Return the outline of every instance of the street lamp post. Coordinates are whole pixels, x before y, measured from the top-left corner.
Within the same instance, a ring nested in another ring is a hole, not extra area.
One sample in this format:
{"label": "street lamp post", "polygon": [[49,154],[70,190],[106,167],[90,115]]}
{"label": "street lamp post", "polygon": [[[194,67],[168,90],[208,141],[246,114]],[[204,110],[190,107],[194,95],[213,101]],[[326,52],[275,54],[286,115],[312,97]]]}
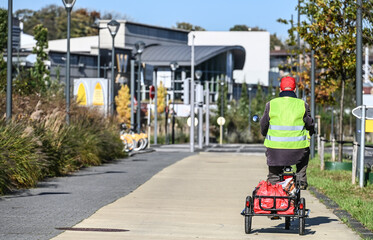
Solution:
{"label": "street lamp post", "polygon": [[8,32],[7,53],[7,80],[6,107],[6,117],[7,121],[10,121],[12,117],[12,14],[13,12],[12,7],[12,0],[8,0]]}
{"label": "street lamp post", "polygon": [[250,87],[248,88],[249,98],[249,133],[251,137],[251,95],[252,87]]}
{"label": "street lamp post", "polygon": [[145,43],[141,41],[139,41],[135,43],[135,47],[137,51],[138,59],[138,73],[137,80],[138,78],[137,87],[137,132],[140,133],[141,127],[141,55],[145,48]]}
{"label": "street lamp post", "polygon": [[202,71],[200,70],[196,70],[195,73],[196,78],[198,82],[198,88],[197,97],[196,97],[198,100],[198,119],[199,117],[198,124],[198,145],[201,150],[203,147],[203,85],[199,82],[201,77],[202,77]]}
{"label": "street lamp post", "polygon": [[97,18],[95,21],[95,22],[92,27],[98,30],[98,50],[97,67],[97,77],[100,78],[100,71],[101,67],[100,62],[100,31],[101,29],[105,29],[104,27],[100,27],[99,20],[101,19]]}
{"label": "street lamp post", "polygon": [[191,51],[191,76],[190,99],[190,116],[191,120],[190,131],[190,151],[193,152],[194,152],[194,66],[195,62],[194,55],[194,40],[195,36],[193,30],[192,33],[192,37],[191,42],[192,40]]}
{"label": "street lamp post", "polygon": [[220,85],[221,83],[221,116],[224,117],[224,108],[223,103],[224,105],[224,98],[223,100],[224,96],[224,82],[222,79]]}
{"label": "street lamp post", "polygon": [[210,122],[209,121],[210,97],[209,87],[209,83],[210,82],[206,81],[205,99],[206,107],[205,126],[205,145],[208,146],[209,146],[209,136],[210,136],[209,132],[209,128]]}
{"label": "street lamp post", "polygon": [[111,116],[114,116],[114,64],[115,46],[115,37],[117,33],[120,26],[120,22],[119,24],[116,20],[111,20],[107,25],[107,27],[112,37],[112,52],[111,71],[111,89],[110,94],[111,92],[110,103],[110,108]]}
{"label": "street lamp post", "polygon": [[66,88],[65,92],[66,98],[66,121],[68,125],[70,121],[70,35],[71,15],[71,11],[74,5],[76,0],[62,0],[64,5],[67,12],[68,19],[67,28],[67,48],[66,67]]}
{"label": "street lamp post", "polygon": [[172,144],[176,143],[175,142],[175,107],[175,72],[179,66],[177,62],[176,63],[175,61],[170,63],[170,67],[172,72],[172,87],[173,91],[172,100]]}

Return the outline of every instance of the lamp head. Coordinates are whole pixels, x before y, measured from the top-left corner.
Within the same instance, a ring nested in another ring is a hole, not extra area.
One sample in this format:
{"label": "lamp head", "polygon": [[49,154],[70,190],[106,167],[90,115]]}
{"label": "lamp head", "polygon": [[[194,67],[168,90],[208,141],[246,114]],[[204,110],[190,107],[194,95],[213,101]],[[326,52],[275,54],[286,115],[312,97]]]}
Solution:
{"label": "lamp head", "polygon": [[110,21],[107,25],[107,27],[109,31],[113,38],[114,37],[115,37],[117,33],[120,26],[120,23],[119,23],[115,20],[114,19]]}
{"label": "lamp head", "polygon": [[174,61],[170,63],[170,67],[172,71],[175,71],[179,66],[177,62],[175,61]]}
{"label": "lamp head", "polygon": [[76,1],[77,0],[62,0],[63,3],[66,9],[71,10],[73,7]]}
{"label": "lamp head", "polygon": [[195,73],[195,75],[198,81],[202,76],[202,71],[200,70],[196,70]]}
{"label": "lamp head", "polygon": [[138,54],[141,54],[145,48],[145,43],[143,41],[139,41],[135,43],[135,47],[137,51]]}

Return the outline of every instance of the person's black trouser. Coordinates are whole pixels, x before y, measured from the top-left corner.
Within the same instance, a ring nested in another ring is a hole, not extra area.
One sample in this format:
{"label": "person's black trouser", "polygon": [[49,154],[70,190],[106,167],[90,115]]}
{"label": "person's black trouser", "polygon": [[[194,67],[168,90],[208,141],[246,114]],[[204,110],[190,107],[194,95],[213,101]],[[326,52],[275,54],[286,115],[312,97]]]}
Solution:
{"label": "person's black trouser", "polygon": [[[309,151],[302,159],[300,163],[296,164],[296,177],[298,184],[305,186],[307,186],[307,181],[306,170],[308,165],[309,157]],[[274,184],[280,181],[281,181],[280,176],[283,172],[285,166],[269,166],[269,171],[268,178],[267,180],[272,184]]]}

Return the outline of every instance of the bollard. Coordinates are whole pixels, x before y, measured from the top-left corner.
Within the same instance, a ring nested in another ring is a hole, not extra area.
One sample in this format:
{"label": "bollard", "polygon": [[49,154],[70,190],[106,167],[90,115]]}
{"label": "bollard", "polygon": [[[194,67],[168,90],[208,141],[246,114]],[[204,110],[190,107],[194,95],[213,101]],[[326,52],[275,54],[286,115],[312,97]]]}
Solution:
{"label": "bollard", "polygon": [[325,145],[324,138],[321,137],[320,140],[321,147],[320,150],[320,169],[323,171],[325,169],[324,154],[324,147]]}
{"label": "bollard", "polygon": [[357,160],[358,146],[358,142],[354,142],[353,144],[353,148],[352,165],[352,184],[355,184],[356,182],[356,176]]}
{"label": "bollard", "polygon": [[320,141],[321,143],[320,138],[321,138],[319,134],[317,136],[317,147],[318,153],[321,149],[321,146]]}
{"label": "bollard", "polygon": [[335,159],[335,138],[333,138],[332,141],[332,159],[331,159],[334,163]]}

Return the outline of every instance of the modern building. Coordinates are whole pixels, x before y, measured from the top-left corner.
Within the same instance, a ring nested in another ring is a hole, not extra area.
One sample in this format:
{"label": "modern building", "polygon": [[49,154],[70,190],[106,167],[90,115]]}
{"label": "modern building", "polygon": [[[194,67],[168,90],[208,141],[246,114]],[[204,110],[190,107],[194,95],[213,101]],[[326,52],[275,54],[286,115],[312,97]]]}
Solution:
{"label": "modern building", "polygon": [[[175,98],[175,102],[182,103],[184,82],[191,77],[191,49],[194,44],[195,56],[195,70],[202,70],[202,77],[194,80],[206,87],[208,86],[210,91],[210,99],[212,103],[216,102],[222,85],[228,84],[228,99],[239,98],[243,81],[250,85],[255,85],[259,83],[265,86],[269,84],[270,55],[269,46],[269,32],[207,32],[198,31],[192,32],[179,29],[160,27],[123,20],[119,20],[120,26],[114,42],[115,52],[114,72],[116,81],[115,92],[117,92],[121,84],[130,84],[131,59],[138,60],[135,44],[140,41],[145,42],[145,48],[141,56],[141,61],[144,65],[144,71],[141,78],[142,99],[148,98],[148,88],[154,84],[154,76],[166,86],[171,98]],[[111,60],[112,38],[107,28],[108,20],[101,20],[98,27],[99,35],[95,36],[76,38],[70,38],[70,51],[71,55],[70,64],[72,86],[74,79],[79,78],[94,78],[98,77],[111,79]],[[64,83],[66,71],[65,67],[67,43],[65,39],[49,41],[50,71],[52,77]],[[175,82],[172,78],[170,63],[176,61],[180,67],[175,70]],[[22,48],[31,50],[34,43],[23,44]],[[134,73],[137,80],[137,66]],[[175,89],[173,89],[173,83],[175,83]]]}
{"label": "modern building", "polygon": [[[261,83],[268,86],[269,54],[269,32],[193,32],[195,45],[195,68],[203,72],[200,82],[204,83],[208,82],[210,88],[212,101],[216,101],[218,96],[220,83],[226,83],[229,87],[229,97],[233,99],[235,87],[245,81],[251,84]],[[176,81],[175,98],[181,100],[182,91],[182,80],[190,78],[191,58],[191,49],[190,32],[184,30],[147,25],[123,20],[119,20],[120,26],[114,42],[116,55],[114,62],[117,87],[122,83],[129,83],[130,59],[136,59],[135,43],[142,40],[146,46],[141,58],[146,65],[147,72],[144,74],[145,84],[142,88],[144,93],[153,80],[152,71],[156,71],[158,82],[162,81],[165,86],[169,88],[169,93],[173,95],[170,63],[175,60],[180,65],[175,74]],[[112,38],[107,28],[108,19],[99,22],[99,35],[95,36],[76,38],[70,38],[71,66],[71,82],[74,78],[111,77],[111,58]],[[49,50],[51,75],[61,81],[65,81],[66,39],[49,41]],[[33,43],[27,43],[23,47],[31,50]],[[98,75],[98,58],[100,58],[100,75]],[[209,38],[222,40],[208,42]]]}

